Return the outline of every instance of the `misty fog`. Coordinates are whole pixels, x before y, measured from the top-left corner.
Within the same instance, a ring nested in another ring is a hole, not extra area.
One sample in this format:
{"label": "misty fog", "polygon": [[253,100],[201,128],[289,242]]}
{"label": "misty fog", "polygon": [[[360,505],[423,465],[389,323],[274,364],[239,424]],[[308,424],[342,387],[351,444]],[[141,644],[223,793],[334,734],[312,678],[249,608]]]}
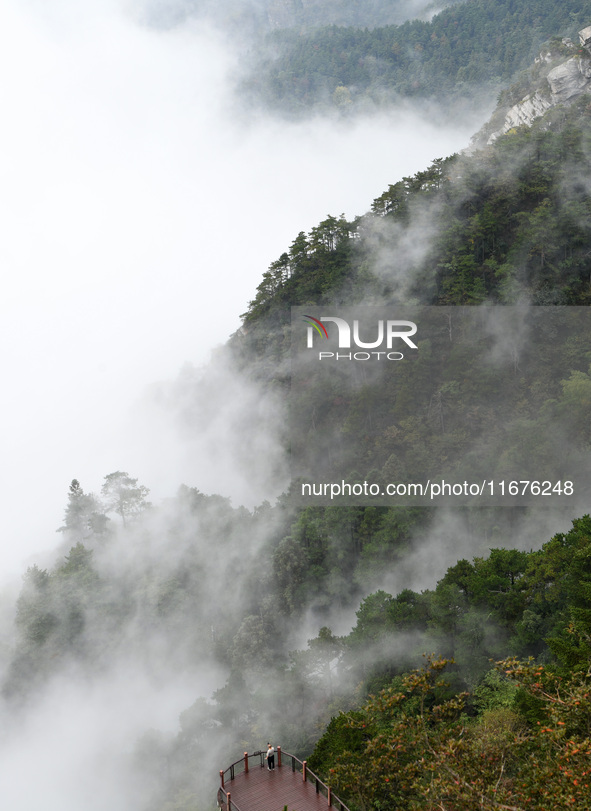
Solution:
{"label": "misty fog", "polygon": [[[425,104],[410,104],[346,122],[325,117],[292,124],[242,107],[233,90],[245,47],[198,15],[180,14],[159,24],[158,4],[110,0],[100,3],[4,2],[0,11],[0,59],[6,80],[0,90],[3,118],[1,142],[4,293],[1,301],[4,390],[2,418],[4,537],[2,547],[2,664],[13,644],[14,603],[27,565],[58,566],[71,545],[55,532],[62,524],[68,484],[77,477],[87,492],[98,493],[105,474],[124,469],[149,488],[154,505],[173,498],[181,485],[230,498],[234,508],[272,501],[286,486],[287,474],[279,443],[283,420],[272,399],[262,399],[255,385],[238,380],[216,349],[237,329],[264,271],[298,234],[329,214],[360,215],[388,184],[464,147],[486,116],[486,109],[454,125],[442,123]],[[52,675],[38,698],[16,716],[4,714],[0,742],[0,800],[5,808],[57,811],[140,809],[150,798],[145,772],[133,770],[138,738],[153,729],[157,735],[177,735],[179,714],[200,697],[208,700],[225,678],[206,655],[200,671],[183,672],[183,629],[149,635],[149,612],[125,615],[125,643],[114,649],[105,638],[105,658],[92,676],[73,665]],[[263,521],[244,552],[236,526],[227,549],[217,548],[221,529],[208,533],[166,510],[127,536],[114,520],[113,543],[94,549],[98,575],[115,572],[122,590],[141,576],[140,559],[150,572],[169,569],[173,578],[185,555],[202,555],[203,587],[197,602],[215,612],[224,578],[234,576],[269,530]],[[137,633],[149,640],[141,656],[134,656]],[[248,581],[235,599],[248,603]],[[210,751],[212,775],[221,766]],[[198,632],[208,639],[214,634],[205,626]],[[205,548],[194,550],[200,536]]]}
{"label": "misty fog", "polygon": [[[4,545],[4,571],[18,572],[28,554],[54,546],[53,528],[59,524],[62,494],[74,475],[96,490],[105,472],[130,468],[160,496],[171,494],[182,479],[191,485],[203,468],[197,460],[190,470],[163,470],[157,455],[146,452],[154,433],[129,437],[127,418],[149,384],[174,377],[185,362],[199,365],[236,329],[263,271],[300,232],[330,213],[361,214],[388,182],[415,171],[433,158],[463,148],[481,119],[445,126],[430,120],[430,110],[409,106],[348,123],[319,119],[291,125],[258,113],[234,115],[233,87],[229,79],[239,67],[237,50],[219,30],[195,19],[162,31],[144,23],[141,6],[122,2],[76,4],[66,0],[41,6],[35,2],[3,4],[0,53],[4,75],[12,77],[2,87],[2,212],[6,235],[1,248],[6,281],[2,304],[4,390],[2,491],[9,513],[10,543]],[[36,510],[22,509],[22,477],[35,495]]]}

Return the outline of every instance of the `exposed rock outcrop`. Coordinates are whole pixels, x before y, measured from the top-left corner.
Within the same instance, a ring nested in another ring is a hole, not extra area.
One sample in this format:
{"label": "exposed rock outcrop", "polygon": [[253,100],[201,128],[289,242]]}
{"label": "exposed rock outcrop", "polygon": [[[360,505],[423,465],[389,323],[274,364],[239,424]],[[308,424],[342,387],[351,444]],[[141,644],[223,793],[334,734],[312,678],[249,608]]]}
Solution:
{"label": "exposed rock outcrop", "polygon": [[[502,127],[489,135],[487,143],[491,143],[513,128],[522,125],[530,126],[534,119],[542,115],[553,106],[573,100],[582,94],[591,92],[591,25],[578,32],[581,48],[579,52],[552,68],[542,80],[540,87],[526,96],[507,111]],[[551,50],[542,52],[536,60],[537,65],[551,63],[555,58]],[[576,50],[571,40],[563,39],[562,44],[567,50]]]}
{"label": "exposed rock outcrop", "polygon": [[579,31],[579,39],[582,47],[589,49],[591,45],[591,25]]}
{"label": "exposed rock outcrop", "polygon": [[550,87],[552,103],[560,103],[580,93],[588,82],[588,78],[586,74],[589,63],[587,59],[583,60],[578,57],[573,57],[562,64],[553,69],[548,75],[547,80]]}
{"label": "exposed rock outcrop", "polygon": [[491,135],[488,140],[490,144],[501,135],[513,128],[523,125],[529,126],[534,119],[544,114],[553,104],[552,100],[548,97],[544,97],[538,91],[536,93],[526,96],[522,101],[512,107],[507,114],[502,128]]}

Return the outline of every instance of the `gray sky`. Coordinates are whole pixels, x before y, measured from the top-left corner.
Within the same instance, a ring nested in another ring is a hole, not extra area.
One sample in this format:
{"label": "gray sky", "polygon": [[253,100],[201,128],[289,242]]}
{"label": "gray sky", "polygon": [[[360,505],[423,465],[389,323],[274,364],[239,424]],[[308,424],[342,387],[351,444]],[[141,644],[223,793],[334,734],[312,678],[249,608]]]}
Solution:
{"label": "gray sky", "polygon": [[[176,376],[183,363],[201,364],[236,328],[268,264],[284,252],[300,230],[308,230],[329,214],[360,215],[389,184],[466,145],[481,120],[463,121],[454,127],[429,122],[427,114],[409,108],[344,125],[326,120],[290,124],[254,113],[250,118],[233,114],[229,76],[236,68],[236,51],[217,33],[194,20],[165,33],[141,25],[141,6],[118,0],[96,2],[5,0],[0,4],[0,98],[1,316],[1,354],[3,375],[1,492],[3,504],[2,577],[19,574],[31,554],[55,547],[71,478],[78,478],[86,490],[97,492],[106,473],[124,469],[152,489],[153,500],[174,493],[181,482],[194,486],[207,459],[175,467],[174,430],[138,416],[147,386]],[[134,420],[142,429],[128,430]]]}

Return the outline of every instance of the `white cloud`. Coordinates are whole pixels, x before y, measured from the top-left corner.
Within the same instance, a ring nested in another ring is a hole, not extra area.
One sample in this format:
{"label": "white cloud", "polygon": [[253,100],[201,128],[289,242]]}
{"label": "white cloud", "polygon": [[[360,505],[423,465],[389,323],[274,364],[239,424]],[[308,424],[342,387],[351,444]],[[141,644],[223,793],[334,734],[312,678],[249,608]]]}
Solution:
{"label": "white cloud", "polygon": [[141,25],[141,9],[115,0],[103,4],[6,2],[0,7],[0,69],[4,78],[0,92],[0,215],[3,227],[0,255],[3,278],[0,317],[3,374],[2,431],[3,464],[0,486],[5,504],[2,555],[5,572],[19,572],[28,554],[54,546],[69,481],[76,476],[87,490],[99,490],[103,475],[117,469],[127,470],[152,489],[155,498],[175,492],[183,470],[170,469],[163,484],[160,459],[150,455],[150,429],[140,438],[123,433],[134,405],[151,382],[173,378],[185,361],[199,364],[234,331],[266,267],[286,249],[299,230],[308,230],[329,213],[361,214],[388,184],[425,166],[433,158],[464,147],[476,122],[444,127],[409,107],[347,124],[321,119],[291,124],[261,115],[234,115],[229,75],[235,70],[237,55],[220,34],[195,20],[163,32]]}

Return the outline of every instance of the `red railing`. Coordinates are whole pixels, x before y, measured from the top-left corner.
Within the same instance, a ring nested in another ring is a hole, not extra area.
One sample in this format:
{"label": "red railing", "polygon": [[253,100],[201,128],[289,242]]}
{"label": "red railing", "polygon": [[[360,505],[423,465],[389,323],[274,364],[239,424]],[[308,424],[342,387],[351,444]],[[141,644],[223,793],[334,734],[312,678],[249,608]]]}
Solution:
{"label": "red railing", "polygon": [[[218,807],[224,811],[247,811],[241,808],[231,799],[231,787],[226,788],[226,784],[234,780],[237,774],[248,773],[250,767],[249,759],[257,759],[257,765],[263,768],[265,764],[266,751],[257,751],[250,755],[245,752],[243,757],[233,763],[225,770],[220,770],[220,787],[218,791]],[[310,782],[314,784],[316,793],[326,797],[328,808],[336,808],[340,811],[351,811],[333,792],[331,787],[326,784],[308,768],[306,762],[289,753],[281,751],[281,746],[277,746],[277,768],[286,768],[284,761],[289,761],[292,772],[301,772],[303,782]]]}

